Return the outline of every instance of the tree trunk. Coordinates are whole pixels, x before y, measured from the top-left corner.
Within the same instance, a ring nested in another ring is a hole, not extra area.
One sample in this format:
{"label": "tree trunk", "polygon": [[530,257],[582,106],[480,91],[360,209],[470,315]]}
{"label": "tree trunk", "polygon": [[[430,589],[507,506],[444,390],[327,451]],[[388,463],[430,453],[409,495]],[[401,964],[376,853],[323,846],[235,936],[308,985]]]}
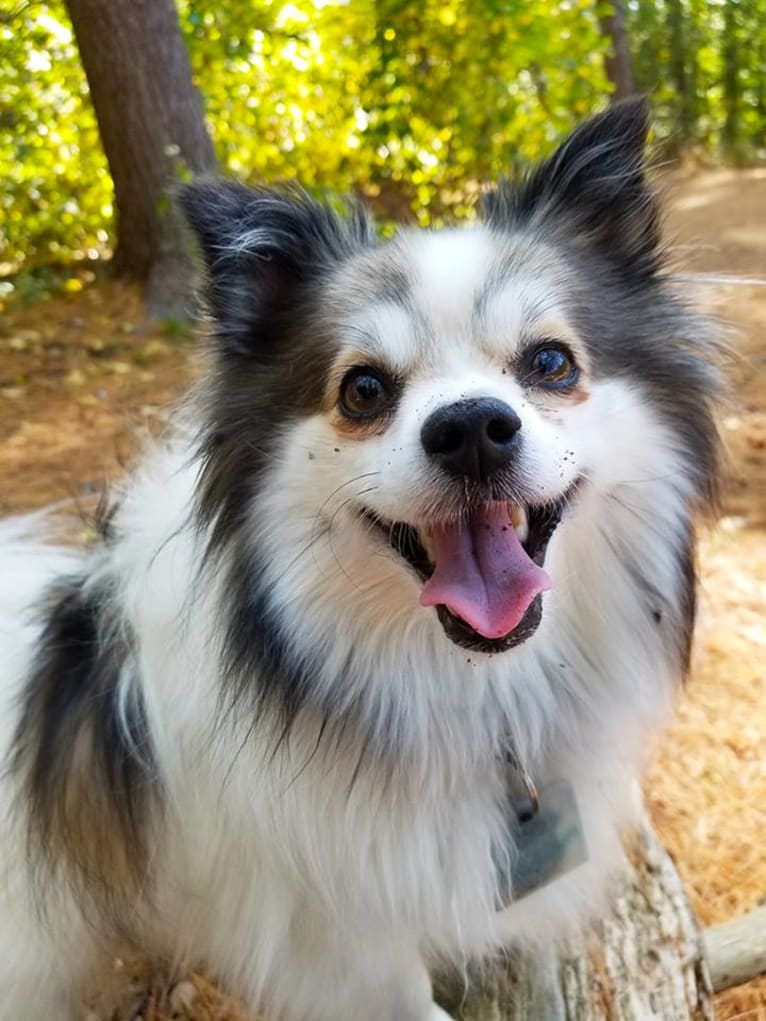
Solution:
{"label": "tree trunk", "polygon": [[145,283],[149,310],[160,317],[182,317],[188,310],[191,264],[184,236],[169,195],[170,187],[183,173],[212,171],[216,164],[213,147],[205,125],[199,96],[192,82],[191,71],[173,0],[65,0],[75,32],[115,190],[117,242],[113,265],[116,271]]}
{"label": "tree trunk", "polygon": [[739,108],[740,104],[739,75],[738,31],[736,5],[730,0],[723,7],[723,58],[724,68],[723,83],[725,114],[723,130],[723,141],[730,155],[736,155],[739,138]]}
{"label": "tree trunk", "polygon": [[594,926],[590,934],[571,940],[557,951],[552,947],[535,955],[520,954],[504,960],[465,998],[461,979],[446,980],[439,989],[440,1002],[460,1021],[713,1021],[712,987],[703,955],[702,937],[671,859],[661,847],[647,823],[643,824],[630,850],[625,868],[617,879],[610,914]]}
{"label": "tree trunk", "polygon": [[695,126],[695,98],[691,93],[687,64],[686,25],[682,0],[666,0],[666,21],[670,50],[670,72],[677,98],[679,122],[679,132],[682,143],[693,137]]}
{"label": "tree trunk", "polygon": [[610,0],[608,12],[601,14],[599,19],[602,33],[610,42],[610,48],[605,57],[605,68],[607,76],[614,87],[612,99],[617,100],[627,98],[636,93],[630,53],[623,0]]}

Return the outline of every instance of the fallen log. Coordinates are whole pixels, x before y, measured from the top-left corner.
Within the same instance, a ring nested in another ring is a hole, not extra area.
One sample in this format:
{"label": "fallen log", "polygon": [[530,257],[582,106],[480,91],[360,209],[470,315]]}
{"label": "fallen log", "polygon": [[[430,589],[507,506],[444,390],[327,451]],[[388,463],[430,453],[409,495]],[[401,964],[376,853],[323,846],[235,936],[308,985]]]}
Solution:
{"label": "fallen log", "polygon": [[686,897],[682,882],[670,857],[661,846],[648,823],[643,822],[629,851],[623,872],[616,878],[611,910],[584,935],[534,954],[517,953],[499,962],[466,996],[464,980],[452,977],[440,982],[437,994],[441,1003],[459,1021],[713,1021],[713,990],[705,957],[703,936]]}

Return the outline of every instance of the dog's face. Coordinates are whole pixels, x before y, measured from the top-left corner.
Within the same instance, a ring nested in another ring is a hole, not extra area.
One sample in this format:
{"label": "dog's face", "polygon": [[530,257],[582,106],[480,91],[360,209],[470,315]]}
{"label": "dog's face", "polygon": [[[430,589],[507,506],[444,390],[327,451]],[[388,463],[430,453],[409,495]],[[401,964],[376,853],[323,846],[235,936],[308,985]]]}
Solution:
{"label": "dog's face", "polygon": [[[469,648],[498,651],[523,641],[535,630],[541,614],[541,593],[552,584],[544,568],[546,549],[588,460],[585,402],[593,399],[588,350],[568,312],[554,250],[497,235],[483,227],[430,233],[410,233],[345,263],[323,289],[323,329],[330,342],[320,408],[297,425],[287,446],[302,453],[303,461],[289,470],[301,474],[302,508],[320,530],[330,526],[338,558],[353,584],[367,584],[386,558],[402,576],[401,598],[405,605],[433,607],[449,639]],[[387,584],[397,584],[386,564]]]}
{"label": "dog's face", "polygon": [[[666,472],[681,472],[691,506],[714,473],[714,428],[707,412],[711,384],[703,361],[689,348],[691,320],[661,282],[656,209],[644,179],[645,110],[636,104],[616,108],[584,126],[521,186],[502,185],[487,197],[483,224],[434,232],[404,231],[388,243],[378,243],[362,215],[344,219],[307,199],[225,185],[196,185],[186,193],[185,206],[208,259],[210,301],[220,343],[212,428],[206,441],[202,508],[219,539],[252,525],[253,494],[268,478],[271,533],[282,530],[296,557],[324,543],[351,590],[376,591],[382,603],[408,613],[436,615],[449,641],[477,652],[502,652],[529,639],[544,614],[543,593],[560,582],[555,572],[572,572],[566,556],[549,557],[549,547],[567,546],[567,530],[578,515],[608,514],[608,502],[619,489]],[[327,566],[308,555],[302,585]]]}

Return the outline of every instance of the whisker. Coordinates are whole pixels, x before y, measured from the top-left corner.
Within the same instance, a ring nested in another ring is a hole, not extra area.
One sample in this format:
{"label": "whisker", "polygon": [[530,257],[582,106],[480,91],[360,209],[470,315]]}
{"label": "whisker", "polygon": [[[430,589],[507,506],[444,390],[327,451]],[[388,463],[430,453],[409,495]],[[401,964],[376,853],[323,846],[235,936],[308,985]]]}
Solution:
{"label": "whisker", "polygon": [[357,591],[362,591],[356,582],[350,576],[341,563],[334,546],[332,538],[332,529],[337,516],[347,505],[360,496],[373,491],[379,487],[375,486],[358,493],[344,501],[336,510],[330,519],[328,527],[328,541],[333,556],[341,571],[347,579]]}
{"label": "whisker", "polygon": [[372,471],[358,474],[340,485],[324,500],[315,514],[314,523],[312,527],[312,536],[322,517],[325,508],[330,501],[345,488],[366,478],[370,478],[380,474],[380,471]]}

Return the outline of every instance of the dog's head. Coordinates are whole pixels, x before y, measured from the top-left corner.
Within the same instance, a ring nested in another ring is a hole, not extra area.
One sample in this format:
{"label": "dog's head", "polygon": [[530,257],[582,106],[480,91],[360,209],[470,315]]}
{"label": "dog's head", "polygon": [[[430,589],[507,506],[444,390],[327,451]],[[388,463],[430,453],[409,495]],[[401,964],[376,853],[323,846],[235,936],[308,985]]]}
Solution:
{"label": "dog's head", "polygon": [[[588,604],[588,558],[604,552],[597,535],[646,588],[646,614],[662,615],[665,603],[663,557],[682,564],[672,604],[691,616],[688,570],[690,514],[708,498],[715,474],[716,438],[710,407],[714,384],[699,320],[689,314],[663,275],[657,208],[646,179],[644,156],[647,114],[643,102],[617,105],[579,128],[550,159],[519,183],[502,183],[484,197],[482,220],[460,229],[404,231],[381,243],[361,210],[339,213],[296,192],[259,191],[223,182],[193,184],[182,200],[205,257],[217,355],[203,455],[202,509],[215,545],[264,530],[272,566],[264,568],[278,600],[280,579],[293,574],[292,593],[321,592],[331,563],[340,619],[373,592],[382,614],[429,615],[452,642],[479,652],[502,652],[531,638],[547,611],[546,590],[559,588]],[[566,552],[576,542],[580,562]]]}

